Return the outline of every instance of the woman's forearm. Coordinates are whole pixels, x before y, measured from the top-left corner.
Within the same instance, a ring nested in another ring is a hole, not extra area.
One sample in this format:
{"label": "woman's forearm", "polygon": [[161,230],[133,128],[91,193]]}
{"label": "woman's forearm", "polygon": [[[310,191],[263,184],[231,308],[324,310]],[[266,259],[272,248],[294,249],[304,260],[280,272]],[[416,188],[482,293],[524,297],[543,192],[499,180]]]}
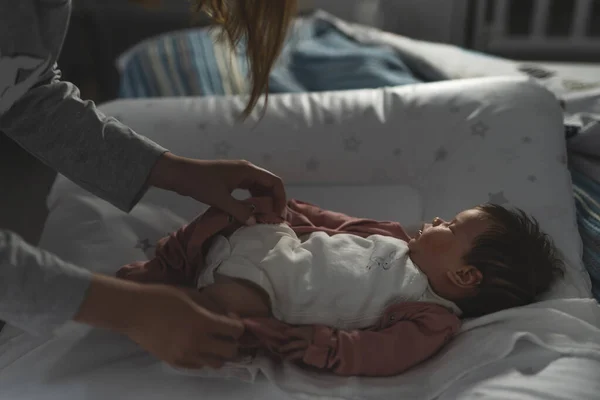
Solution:
{"label": "woman's forearm", "polygon": [[97,327],[121,333],[127,333],[131,327],[135,318],[136,310],[136,302],[143,293],[144,288],[139,284],[107,276],[98,275],[94,275],[86,296],[74,317],[74,321]]}

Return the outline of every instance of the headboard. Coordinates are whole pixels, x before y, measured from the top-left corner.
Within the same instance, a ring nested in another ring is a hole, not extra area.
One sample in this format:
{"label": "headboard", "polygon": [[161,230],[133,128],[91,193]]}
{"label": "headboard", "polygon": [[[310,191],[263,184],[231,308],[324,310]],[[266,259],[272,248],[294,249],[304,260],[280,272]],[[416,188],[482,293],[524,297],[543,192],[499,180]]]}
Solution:
{"label": "headboard", "polygon": [[514,58],[543,59],[581,61],[600,61],[600,1],[596,0],[471,0],[471,46],[477,50]]}

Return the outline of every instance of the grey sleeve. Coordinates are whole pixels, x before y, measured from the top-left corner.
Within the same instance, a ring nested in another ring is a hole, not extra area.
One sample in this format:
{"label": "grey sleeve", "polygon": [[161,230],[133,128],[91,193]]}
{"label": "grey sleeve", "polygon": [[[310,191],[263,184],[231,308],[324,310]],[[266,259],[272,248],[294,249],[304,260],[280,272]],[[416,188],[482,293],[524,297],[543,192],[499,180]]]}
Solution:
{"label": "grey sleeve", "polygon": [[29,152],[83,188],[127,212],[136,204],[145,192],[147,179],[152,168],[158,159],[166,150],[149,140],[139,135],[113,118],[104,116],[92,102],[80,100],[77,88],[73,84],[53,79],[52,81],[38,86],[30,90],[4,114],[0,118],[0,129]]}
{"label": "grey sleeve", "polygon": [[54,255],[29,245],[14,233],[0,230],[0,319],[10,324],[33,334],[52,334],[64,325],[70,322],[77,312],[86,294],[92,279],[91,273],[61,260]]}
{"label": "grey sleeve", "polygon": [[42,161],[82,187],[125,211],[129,211],[144,194],[148,177],[152,168],[158,159],[166,150],[145,137],[139,135],[113,118],[105,116],[96,107],[93,102],[80,99],[78,89],[71,83],[62,81],[55,63],[61,48],[70,13],[70,2],[53,0],[0,0],[0,130]]}

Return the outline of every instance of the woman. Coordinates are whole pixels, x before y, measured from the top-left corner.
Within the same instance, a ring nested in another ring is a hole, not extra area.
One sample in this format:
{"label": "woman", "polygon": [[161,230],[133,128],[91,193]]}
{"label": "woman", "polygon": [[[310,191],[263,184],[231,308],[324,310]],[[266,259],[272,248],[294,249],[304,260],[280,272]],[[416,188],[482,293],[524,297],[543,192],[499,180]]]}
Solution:
{"label": "woman", "polygon": [[[28,151],[79,185],[123,210],[130,211],[150,186],[166,189],[222,209],[241,221],[252,222],[251,211],[231,197],[231,191],[240,187],[272,195],[280,211],[285,208],[285,195],[281,179],[245,161],[203,161],[179,157],[98,111],[92,102],[81,100],[76,86],[61,80],[56,64],[70,17],[71,5],[69,0],[0,0],[0,130]],[[71,320],[123,333],[162,360],[179,367],[198,368],[206,365],[217,368],[237,355],[237,340],[243,331],[243,325],[234,318],[219,317],[200,307],[181,289],[157,285],[140,285],[90,273],[29,245],[12,232],[0,230],[0,319],[33,333],[52,333]],[[223,26],[227,39],[234,41],[246,38],[253,86],[246,113],[250,112],[267,86],[269,73],[280,51],[295,8],[295,0],[203,0],[195,2],[195,12],[205,11]]]}

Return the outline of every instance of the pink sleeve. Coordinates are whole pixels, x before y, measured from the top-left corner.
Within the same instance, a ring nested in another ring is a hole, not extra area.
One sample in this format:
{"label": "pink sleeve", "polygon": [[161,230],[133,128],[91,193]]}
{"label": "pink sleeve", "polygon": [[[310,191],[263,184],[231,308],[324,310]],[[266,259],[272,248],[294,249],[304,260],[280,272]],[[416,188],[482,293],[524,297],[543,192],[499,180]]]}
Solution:
{"label": "pink sleeve", "polygon": [[399,374],[431,357],[449,341],[460,328],[460,319],[442,307],[431,303],[405,303],[395,307],[392,311],[395,318],[393,325],[388,326],[382,325],[381,329],[342,331],[319,325],[295,326],[284,323],[273,318],[250,318],[244,319],[246,331],[240,347],[247,348],[262,347],[274,355],[286,360],[314,367],[344,376],[390,376]]}
{"label": "pink sleeve", "polygon": [[306,349],[302,360],[305,364],[346,376],[389,376],[396,375],[424,361],[439,351],[454,335],[460,327],[460,321],[457,317],[441,307],[421,307],[420,311],[414,314],[408,313],[393,325],[379,331],[369,330],[341,331],[322,326],[316,327],[312,342]]}

